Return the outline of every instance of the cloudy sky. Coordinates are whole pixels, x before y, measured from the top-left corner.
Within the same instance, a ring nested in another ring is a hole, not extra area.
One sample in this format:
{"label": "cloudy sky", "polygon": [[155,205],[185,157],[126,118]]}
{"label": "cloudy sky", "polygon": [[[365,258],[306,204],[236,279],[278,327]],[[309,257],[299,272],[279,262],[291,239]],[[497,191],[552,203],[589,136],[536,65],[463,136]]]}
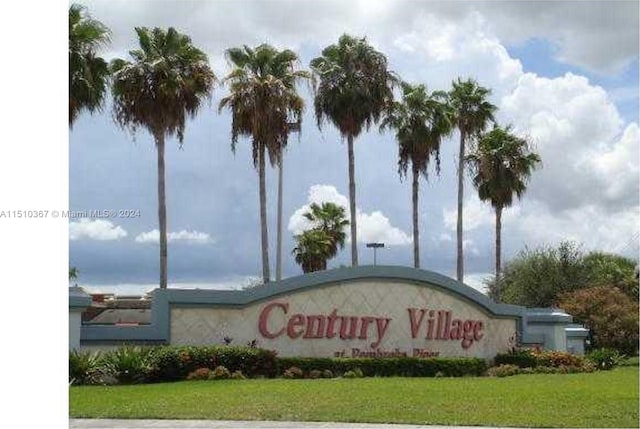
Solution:
{"label": "cloudy sky", "polygon": [[[492,90],[491,101],[499,107],[498,121],[531,138],[543,160],[543,168],[533,176],[526,197],[503,214],[503,250],[506,261],[524,248],[574,239],[588,249],[600,249],[637,258],[639,235],[638,153],[638,2],[457,1],[451,2],[403,1],[106,1],[83,1],[91,14],[112,29],[112,44],[102,52],[106,58],[123,57],[136,45],[134,26],[173,26],[192,37],[193,43],[207,53],[216,76],[222,77],[230,70],[223,56],[225,48],[265,43],[298,51],[303,68],[327,45],[335,42],[342,33],[364,36],[388,57],[390,67],[407,81],[426,84],[431,90],[448,89],[453,78],[472,77]],[[230,149],[230,115],[217,113],[217,104],[227,90],[217,86],[212,99],[195,120],[188,122],[183,149],[170,140],[166,152],[169,259],[169,283],[177,286],[230,287],[250,283],[261,274],[257,181],[248,141],[241,141],[235,156]],[[134,138],[112,122],[110,101],[102,114],[82,115],[69,133],[69,203],[72,210],[110,209],[139,211],[139,218],[82,219],[69,223],[70,263],[80,269],[80,283],[111,290],[152,288],[158,277],[158,248],[155,149],[149,134],[141,130]],[[377,255],[383,264],[412,265],[410,183],[400,181],[397,172],[397,148],[392,133],[380,134],[375,128],[357,138],[355,146],[360,263],[372,263],[372,255],[363,243],[383,240],[388,246]],[[293,234],[305,227],[300,215],[310,202],[331,201],[348,205],[347,147],[332,125],[318,130],[311,108],[306,109],[301,137],[291,141],[285,157],[284,188],[284,276],[301,274],[292,257]],[[420,202],[421,255],[423,268],[455,276],[456,169],[457,133],[442,144],[442,172],[421,183]],[[477,286],[492,271],[494,215],[488,205],[479,202],[468,179],[464,191],[466,282]],[[271,169],[267,175],[271,261],[275,262],[275,231],[276,171]],[[332,267],[350,263],[348,248],[328,264]],[[313,99],[309,88],[300,88],[310,107]]]}

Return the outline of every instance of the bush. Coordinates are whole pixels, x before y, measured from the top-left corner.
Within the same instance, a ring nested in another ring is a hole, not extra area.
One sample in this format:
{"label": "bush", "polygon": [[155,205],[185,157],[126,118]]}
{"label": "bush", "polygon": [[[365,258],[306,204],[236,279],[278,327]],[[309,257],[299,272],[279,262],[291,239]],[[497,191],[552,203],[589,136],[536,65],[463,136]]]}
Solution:
{"label": "bush", "polygon": [[503,377],[516,375],[521,373],[521,369],[519,366],[511,364],[500,364],[500,365],[490,368],[486,371],[486,375],[492,377]]}
{"label": "bush", "polygon": [[552,351],[544,350],[546,351],[540,351],[532,350],[531,352],[536,359],[538,366],[559,367],[563,366],[568,367],[572,366],[579,367],[584,364],[584,357],[566,352]]}
{"label": "bush", "polygon": [[230,378],[236,380],[242,380],[246,379],[246,377],[241,371],[237,370],[232,373]]}
{"label": "bush", "polygon": [[622,362],[623,356],[619,354],[617,350],[605,348],[601,348],[592,351],[586,355],[586,359],[592,363],[596,367],[601,370],[609,370],[618,365]]}
{"label": "bush", "polygon": [[209,368],[200,368],[195,371],[190,373],[187,377],[187,380],[209,380],[210,370]]}
{"label": "bush", "polygon": [[359,368],[365,377],[380,376],[433,377],[439,372],[448,377],[458,377],[472,375],[478,376],[483,374],[487,367],[486,362],[479,358],[415,358],[411,357],[389,358],[295,358],[284,357],[275,359],[280,373],[293,366],[297,367],[307,373],[312,370],[331,371],[332,375],[345,373]]}
{"label": "bush", "polygon": [[313,370],[309,372],[309,378],[313,379],[317,379],[322,377],[322,371],[318,370]]}
{"label": "bush", "polygon": [[517,366],[521,368],[532,368],[537,366],[537,360],[530,349],[521,349],[519,350],[513,350],[508,353],[500,354],[496,355],[494,359],[494,365],[498,366],[503,365],[513,365]]}
{"label": "bush", "polygon": [[325,378],[333,378],[334,376],[333,372],[329,369],[326,369],[322,371],[322,377]]}
{"label": "bush", "polygon": [[291,379],[296,379],[303,378],[304,373],[301,369],[295,366],[293,366],[284,371],[283,376],[284,378]]}
{"label": "bush", "polygon": [[107,374],[112,375],[121,384],[144,383],[150,379],[151,371],[151,364],[154,349],[135,346],[125,346],[106,353],[104,357],[104,364]]}
{"label": "bush", "polygon": [[210,371],[209,375],[209,379],[215,380],[222,379],[227,379],[231,378],[231,373],[226,367],[222,366],[218,366],[212,371]]}
{"label": "bush", "polygon": [[69,383],[76,384],[103,384],[99,382],[99,375],[101,374],[102,364],[101,354],[98,352],[82,352],[74,350],[69,353]]}
{"label": "bush", "polygon": [[170,381],[183,379],[190,373],[199,368],[206,368],[213,369],[219,366],[223,366],[232,372],[241,371],[245,376],[253,378],[259,376],[272,377],[276,376],[276,353],[272,351],[256,348],[240,346],[228,346],[216,345],[214,346],[169,346],[159,347],[153,355],[152,364],[152,376],[154,381]]}

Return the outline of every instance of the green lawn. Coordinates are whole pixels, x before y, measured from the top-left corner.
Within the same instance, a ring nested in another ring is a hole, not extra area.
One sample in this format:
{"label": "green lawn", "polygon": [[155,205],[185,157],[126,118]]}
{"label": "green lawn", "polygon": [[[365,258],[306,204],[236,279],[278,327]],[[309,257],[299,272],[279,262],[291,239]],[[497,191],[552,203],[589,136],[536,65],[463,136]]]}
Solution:
{"label": "green lawn", "polygon": [[388,378],[289,380],[279,379],[182,382],[131,386],[79,386],[70,388],[70,416],[81,418],[137,418],[318,421],[380,422],[467,425],[570,427],[638,427],[638,367],[621,367],[614,370],[589,374],[551,375],[524,375],[502,378],[475,377],[463,378]]}

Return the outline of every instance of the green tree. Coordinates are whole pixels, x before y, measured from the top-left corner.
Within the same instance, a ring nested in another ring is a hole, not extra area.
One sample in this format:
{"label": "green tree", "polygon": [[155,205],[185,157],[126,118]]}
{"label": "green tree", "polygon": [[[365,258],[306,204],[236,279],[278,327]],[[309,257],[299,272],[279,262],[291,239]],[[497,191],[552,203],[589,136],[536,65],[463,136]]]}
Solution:
{"label": "green tree", "polygon": [[452,112],[446,101],[446,93],[438,91],[429,94],[424,85],[413,85],[403,82],[401,86],[402,92],[402,100],[393,102],[392,106],[381,122],[381,130],[388,128],[394,129],[399,151],[398,171],[401,179],[406,176],[411,165],[414,260],[414,268],[420,268],[419,243],[419,219],[418,212],[419,178],[421,174],[428,180],[427,170],[431,159],[435,160],[436,166],[435,170],[438,175],[440,171],[440,147],[442,139],[451,132],[453,124]]}
{"label": "green tree", "polygon": [[303,216],[312,223],[314,230],[322,231],[330,238],[330,246],[326,255],[326,259],[330,259],[336,256],[339,248],[343,250],[346,238],[346,234],[344,230],[349,224],[345,214],[345,208],[336,204],[329,202],[324,202],[320,205],[313,203],[311,204],[308,212],[304,213]]}
{"label": "green tree", "polygon": [[495,276],[496,296],[500,296],[501,243],[502,213],[503,209],[511,206],[515,197],[520,199],[526,190],[527,183],[534,169],[540,164],[541,160],[538,154],[532,152],[528,141],[511,133],[510,127],[504,128],[496,126],[493,130],[481,136],[472,153],[466,157],[473,173],[473,183],[481,200],[490,202],[495,211],[496,218],[495,231]]}
{"label": "green tree", "polygon": [[393,99],[392,89],[397,79],[388,69],[386,57],[368,44],[365,38],[357,38],[344,34],[339,39],[337,44],[332,44],[324,49],[321,56],[311,60],[311,68],[316,78],[314,105],[317,123],[320,128],[325,119],[330,120],[347,140],[348,146],[349,189],[352,266],[358,266],[357,241],[356,208],[355,163],[353,148],[354,139],[359,136],[364,129],[368,130],[373,123],[377,123]]}
{"label": "green tree", "polygon": [[173,27],[166,30],[155,28],[151,30],[143,27],[136,28],[140,49],[130,51],[131,61],[120,59],[113,60],[110,66],[113,77],[112,93],[114,102],[114,115],[117,122],[122,128],[129,128],[133,133],[139,127],[143,127],[153,136],[157,150],[158,196],[158,212],[160,235],[160,288],[167,288],[167,228],[165,186],[165,138],[176,135],[181,146],[184,136],[186,117],[194,117],[200,109],[203,101],[211,96],[216,77],[209,66],[207,56],[192,44],[189,37],[178,32]]}
{"label": "green tree", "polygon": [[247,46],[226,50],[226,56],[233,69],[225,78],[224,82],[229,84],[230,94],[220,101],[219,110],[230,108],[232,115],[232,142],[231,147],[234,153],[239,136],[252,138],[252,146],[254,167],[258,169],[259,181],[260,213],[263,279],[265,283],[270,282],[270,273],[268,247],[268,235],[266,209],[266,191],[265,168],[267,154],[272,165],[281,165],[281,157],[293,124],[299,124],[305,103],[296,90],[296,82],[311,76],[305,71],[294,69],[298,56],[291,50],[278,50],[267,44],[263,44],[253,49]]}
{"label": "green tree", "polygon": [[618,255],[610,254],[597,251],[588,253],[584,258],[585,270],[587,274],[589,284],[593,286],[609,285],[618,288],[633,300],[637,300],[639,291],[637,272],[636,270],[637,264],[634,260]]}
{"label": "green tree", "polygon": [[562,293],[584,288],[588,283],[588,274],[584,268],[584,254],[577,244],[570,242],[562,242],[558,247],[542,246],[534,249],[526,248],[513,259],[507,262],[502,271],[499,288],[499,297],[495,278],[487,282],[489,296],[495,300],[499,300],[505,303],[534,307],[549,307],[555,304],[558,296]]}
{"label": "green tree", "polygon": [[108,64],[104,59],[97,55],[97,51],[110,42],[110,33],[107,27],[100,22],[91,18],[84,7],[77,4],[72,4],[69,9],[69,127],[71,127],[78,116],[84,109],[92,113],[102,109],[109,78]]}
{"label": "green tree", "polygon": [[601,347],[614,348],[626,354],[637,354],[639,337],[638,326],[639,319],[638,314],[639,309],[637,297],[631,298],[615,286],[609,284],[582,289],[562,294],[559,297],[558,305],[566,311],[573,315],[575,320],[586,325],[590,328],[592,336],[592,347],[596,348]]}
{"label": "green tree", "polygon": [[452,83],[452,88],[449,94],[451,105],[454,111],[456,125],[460,133],[460,142],[458,160],[458,189],[457,212],[457,278],[461,283],[464,278],[463,233],[463,206],[465,154],[466,146],[474,142],[477,138],[486,128],[490,121],[494,119],[495,106],[487,101],[491,93],[489,89],[479,86],[475,80],[471,79],[463,80],[459,78]]}
{"label": "green tree", "polygon": [[294,237],[296,241],[296,246],[293,250],[293,254],[296,262],[301,266],[304,273],[325,270],[327,265],[327,256],[331,251],[332,243],[332,239],[325,231],[314,229],[310,229]]}

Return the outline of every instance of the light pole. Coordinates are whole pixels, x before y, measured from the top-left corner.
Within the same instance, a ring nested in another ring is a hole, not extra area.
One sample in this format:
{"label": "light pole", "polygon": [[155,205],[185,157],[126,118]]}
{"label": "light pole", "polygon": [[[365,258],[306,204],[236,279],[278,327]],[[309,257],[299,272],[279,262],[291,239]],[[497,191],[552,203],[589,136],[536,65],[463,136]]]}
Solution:
{"label": "light pole", "polygon": [[373,248],[374,256],[374,266],[376,265],[377,261],[377,249],[380,248],[384,248],[384,243],[373,242],[371,243],[367,243],[366,246],[368,248]]}

